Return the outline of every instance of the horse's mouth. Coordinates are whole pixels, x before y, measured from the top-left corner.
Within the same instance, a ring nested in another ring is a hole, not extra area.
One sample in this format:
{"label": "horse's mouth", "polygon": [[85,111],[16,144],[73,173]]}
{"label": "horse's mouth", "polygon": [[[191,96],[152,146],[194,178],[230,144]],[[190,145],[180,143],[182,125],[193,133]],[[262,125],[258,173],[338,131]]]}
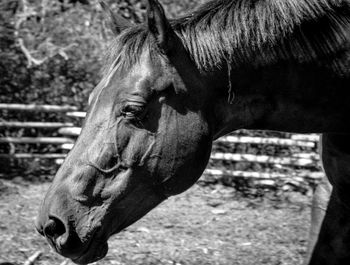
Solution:
{"label": "horse's mouth", "polygon": [[95,262],[103,258],[107,255],[108,249],[108,245],[107,241],[104,241],[92,239],[89,245],[85,250],[79,257],[75,258],[72,259],[73,262],[77,264],[86,264]]}

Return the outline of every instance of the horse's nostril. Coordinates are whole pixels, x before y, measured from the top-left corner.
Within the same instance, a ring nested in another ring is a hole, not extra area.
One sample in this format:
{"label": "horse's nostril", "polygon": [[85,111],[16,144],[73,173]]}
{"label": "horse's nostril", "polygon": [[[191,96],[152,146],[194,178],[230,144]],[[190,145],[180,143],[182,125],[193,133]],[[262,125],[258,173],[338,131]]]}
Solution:
{"label": "horse's nostril", "polygon": [[43,232],[47,238],[48,237],[52,239],[56,239],[61,236],[65,234],[66,230],[64,223],[59,219],[56,217],[51,216],[50,215],[49,220],[45,225],[43,231]]}

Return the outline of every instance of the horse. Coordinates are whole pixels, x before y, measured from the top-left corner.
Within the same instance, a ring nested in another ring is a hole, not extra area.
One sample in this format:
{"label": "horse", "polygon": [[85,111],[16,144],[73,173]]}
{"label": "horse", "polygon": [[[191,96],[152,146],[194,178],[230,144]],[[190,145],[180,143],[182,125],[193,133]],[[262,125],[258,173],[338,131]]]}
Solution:
{"label": "horse", "polygon": [[41,205],[35,226],[57,252],[79,264],[94,262],[104,257],[108,250],[108,238],[132,224],[169,197],[181,193],[193,185],[201,175],[207,165],[213,140],[241,128],[303,133],[322,133],[322,159],[325,172],[332,187],[321,196],[327,211],[319,215],[315,232],[320,225],[320,233],[311,245],[315,245],[307,264],[314,265],[336,265],[350,264],[350,125],[347,121],[350,113],[350,0],[217,0],[208,2],[189,15],[169,21],[160,3],[156,0],[147,0],[147,22],[133,25],[109,11],[113,31],[118,34],[114,39],[107,54],[102,79],[90,95],[88,112],[80,135],[57,173]]}

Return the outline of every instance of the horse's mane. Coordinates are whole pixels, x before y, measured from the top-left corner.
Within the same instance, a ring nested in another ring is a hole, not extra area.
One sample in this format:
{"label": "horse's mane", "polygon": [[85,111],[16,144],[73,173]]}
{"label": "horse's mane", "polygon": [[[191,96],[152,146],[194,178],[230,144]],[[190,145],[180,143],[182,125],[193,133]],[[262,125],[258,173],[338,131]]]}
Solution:
{"label": "horse's mane", "polygon": [[[260,65],[283,59],[292,59],[305,62],[330,56],[349,44],[350,32],[350,0],[215,0],[209,2],[187,16],[171,21],[173,27],[200,70],[209,71],[228,63],[232,65],[249,64]],[[107,56],[108,60],[107,69],[116,64],[124,68],[128,68],[136,62],[145,48],[155,51],[155,43],[145,25],[138,25],[126,30],[114,40]]]}

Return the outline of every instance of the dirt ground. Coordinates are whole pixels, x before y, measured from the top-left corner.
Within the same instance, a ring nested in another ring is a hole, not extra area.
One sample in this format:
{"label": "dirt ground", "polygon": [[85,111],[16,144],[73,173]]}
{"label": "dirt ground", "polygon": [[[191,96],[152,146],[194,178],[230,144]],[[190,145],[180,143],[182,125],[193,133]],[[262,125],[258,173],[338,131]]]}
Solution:
{"label": "dirt ground", "polygon": [[[96,263],[98,265],[171,264],[175,265],[196,264],[201,264],[259,265],[263,264],[274,265],[291,265],[301,264],[306,248],[306,240],[308,232],[310,204],[310,198],[297,193],[289,193],[281,200],[276,200],[272,198],[256,199],[247,199],[237,195],[230,187],[218,186],[204,187],[197,185],[181,195],[171,198],[125,231],[111,238],[109,242],[110,249],[106,258]],[[0,262],[10,262],[14,264],[24,264],[28,257],[37,251],[41,251],[42,255],[35,261],[34,265],[74,264],[51,251],[44,239],[35,232],[33,224],[40,201],[48,187],[48,183],[40,184],[26,183],[22,181],[8,181],[0,180]]]}

